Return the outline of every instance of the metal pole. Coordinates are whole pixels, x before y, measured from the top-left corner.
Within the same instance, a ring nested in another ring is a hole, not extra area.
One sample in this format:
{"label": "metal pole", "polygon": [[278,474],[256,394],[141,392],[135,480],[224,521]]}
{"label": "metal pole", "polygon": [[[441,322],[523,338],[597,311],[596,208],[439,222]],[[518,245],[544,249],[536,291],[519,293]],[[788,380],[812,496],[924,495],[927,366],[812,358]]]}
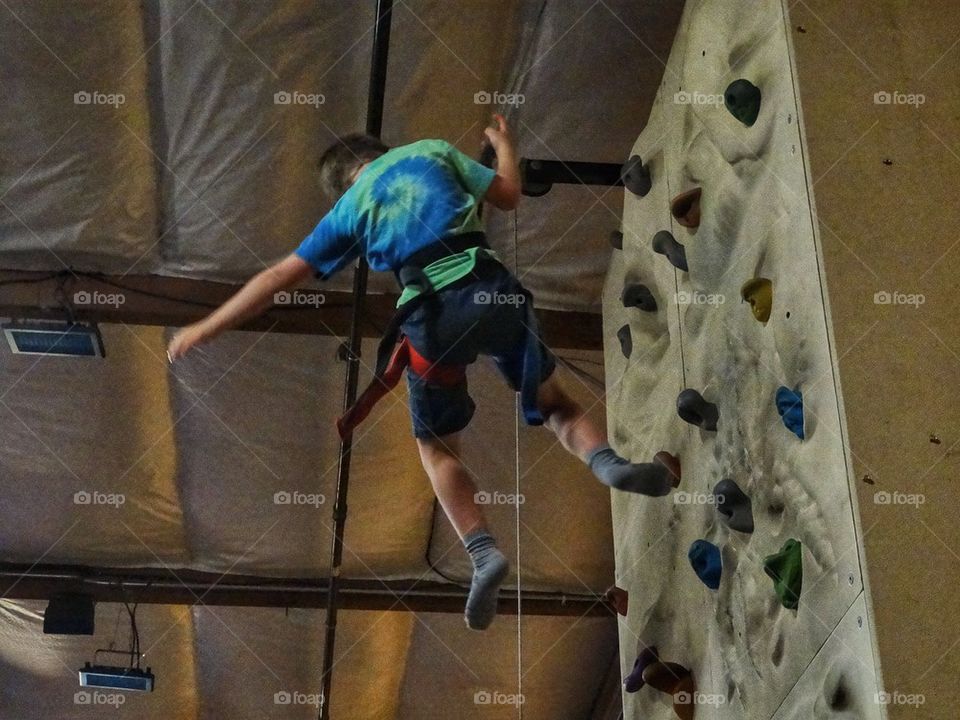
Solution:
{"label": "metal pole", "polygon": [[[331,555],[331,571],[328,592],[323,662],[322,691],[319,713],[319,720],[329,720],[332,679],[338,610],[338,598],[343,550],[343,537],[347,513],[347,498],[353,441],[351,432],[341,441],[333,515],[334,527]],[[366,132],[377,137],[381,135],[393,4],[391,0],[377,0],[369,85],[366,124]],[[344,410],[352,406],[357,396],[361,342],[360,326],[367,286],[368,268],[365,258],[361,257],[355,270],[353,286],[354,307],[347,350],[347,367],[343,406]]]}

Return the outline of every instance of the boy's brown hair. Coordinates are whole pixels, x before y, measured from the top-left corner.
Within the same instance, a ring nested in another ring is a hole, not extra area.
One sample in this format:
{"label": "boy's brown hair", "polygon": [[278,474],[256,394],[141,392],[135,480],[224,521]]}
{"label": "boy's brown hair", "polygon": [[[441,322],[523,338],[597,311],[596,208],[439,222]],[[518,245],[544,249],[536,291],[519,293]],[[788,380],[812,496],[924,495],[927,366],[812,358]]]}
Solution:
{"label": "boy's brown hair", "polygon": [[336,202],[350,186],[354,174],[362,165],[375,159],[386,153],[390,149],[379,138],[361,133],[353,133],[338,138],[321,156],[318,162],[319,177],[321,189],[330,200]]}

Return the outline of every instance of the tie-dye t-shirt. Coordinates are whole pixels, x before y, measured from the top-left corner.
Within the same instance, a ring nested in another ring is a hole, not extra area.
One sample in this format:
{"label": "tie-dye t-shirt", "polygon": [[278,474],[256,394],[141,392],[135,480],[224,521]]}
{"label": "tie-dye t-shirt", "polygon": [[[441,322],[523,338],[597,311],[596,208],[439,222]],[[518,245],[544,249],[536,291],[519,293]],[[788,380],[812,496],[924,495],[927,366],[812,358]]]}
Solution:
{"label": "tie-dye t-shirt", "polygon": [[477,214],[478,208],[496,172],[476,162],[445,141],[429,139],[395,148],[368,164],[354,183],[294,252],[309,263],[320,278],[327,279],[364,253],[372,269],[379,271],[399,270],[403,260],[423,247],[452,236],[483,229]]}

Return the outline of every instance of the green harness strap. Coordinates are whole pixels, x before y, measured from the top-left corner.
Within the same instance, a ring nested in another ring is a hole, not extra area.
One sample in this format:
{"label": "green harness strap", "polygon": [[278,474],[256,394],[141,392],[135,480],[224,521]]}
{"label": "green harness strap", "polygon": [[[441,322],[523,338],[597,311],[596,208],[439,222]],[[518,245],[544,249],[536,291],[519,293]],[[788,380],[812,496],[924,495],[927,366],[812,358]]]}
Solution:
{"label": "green harness strap", "polygon": [[[469,274],[475,267],[479,256],[498,259],[496,253],[491,249],[478,246],[440,259],[423,268],[423,272],[429,281],[431,286],[430,291],[438,291]],[[404,288],[395,306],[399,308],[414,298],[429,290],[418,285],[409,285]]]}

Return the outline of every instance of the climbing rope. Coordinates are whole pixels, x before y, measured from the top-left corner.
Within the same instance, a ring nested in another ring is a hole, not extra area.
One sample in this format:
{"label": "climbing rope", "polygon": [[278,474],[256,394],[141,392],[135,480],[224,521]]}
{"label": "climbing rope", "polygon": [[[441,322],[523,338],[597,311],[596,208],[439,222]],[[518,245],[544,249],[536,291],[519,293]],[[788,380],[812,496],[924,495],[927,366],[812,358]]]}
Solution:
{"label": "climbing rope", "polygon": [[[522,410],[519,393],[515,393],[515,493],[514,497],[515,511],[517,597],[517,707],[518,718],[523,719],[522,628],[521,570],[520,509],[520,418]],[[518,251],[518,210],[514,209],[514,272],[519,276]]]}

